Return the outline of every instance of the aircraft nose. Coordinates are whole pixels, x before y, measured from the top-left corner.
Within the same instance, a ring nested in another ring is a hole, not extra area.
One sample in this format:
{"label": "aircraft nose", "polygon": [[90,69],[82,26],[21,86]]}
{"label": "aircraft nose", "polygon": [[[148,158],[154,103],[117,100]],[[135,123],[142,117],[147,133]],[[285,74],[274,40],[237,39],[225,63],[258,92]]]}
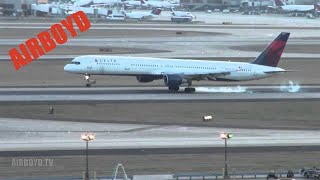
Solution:
{"label": "aircraft nose", "polygon": [[70,64],[66,64],[68,65],[64,66],[64,71],[69,72],[73,71],[72,70],[72,68]]}

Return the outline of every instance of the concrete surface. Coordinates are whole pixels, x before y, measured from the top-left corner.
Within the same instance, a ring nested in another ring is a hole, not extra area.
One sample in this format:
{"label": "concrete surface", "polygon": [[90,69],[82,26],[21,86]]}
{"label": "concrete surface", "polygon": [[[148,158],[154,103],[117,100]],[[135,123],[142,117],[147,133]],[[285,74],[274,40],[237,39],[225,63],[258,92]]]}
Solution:
{"label": "concrete surface", "polygon": [[[63,150],[75,150],[83,148],[83,143],[80,139],[81,133],[90,132],[95,132],[96,138],[90,145],[91,149],[126,149],[149,148],[171,148],[224,147],[224,142],[219,137],[221,132],[231,132],[235,134],[235,138],[229,141],[229,147],[282,146],[312,146],[320,143],[318,136],[320,136],[319,131],[288,130],[250,129],[216,128],[173,126],[158,126],[134,124],[123,124],[71,122],[57,121],[1,118],[0,121],[2,130],[1,131],[3,139],[0,142],[2,144],[1,151]],[[18,124],[24,124],[21,126]]]}

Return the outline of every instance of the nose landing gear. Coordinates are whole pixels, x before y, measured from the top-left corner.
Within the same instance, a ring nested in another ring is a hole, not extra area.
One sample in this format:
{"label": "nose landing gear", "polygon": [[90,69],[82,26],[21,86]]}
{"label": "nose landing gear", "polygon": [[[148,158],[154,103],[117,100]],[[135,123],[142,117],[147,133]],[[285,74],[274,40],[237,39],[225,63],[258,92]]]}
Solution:
{"label": "nose landing gear", "polygon": [[86,82],[86,87],[91,87],[91,85],[96,83],[96,81],[94,80],[90,80],[90,74],[85,73],[87,74],[84,75]]}

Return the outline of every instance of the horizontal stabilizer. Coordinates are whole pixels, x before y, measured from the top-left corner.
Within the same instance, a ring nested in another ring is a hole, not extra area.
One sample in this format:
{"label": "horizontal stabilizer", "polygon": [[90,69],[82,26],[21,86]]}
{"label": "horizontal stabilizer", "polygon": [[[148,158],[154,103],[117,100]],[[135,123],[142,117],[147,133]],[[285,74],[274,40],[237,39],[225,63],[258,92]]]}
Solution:
{"label": "horizontal stabilizer", "polygon": [[265,71],[264,73],[268,74],[272,74],[285,73],[292,72],[296,72],[299,70],[283,70],[281,71]]}

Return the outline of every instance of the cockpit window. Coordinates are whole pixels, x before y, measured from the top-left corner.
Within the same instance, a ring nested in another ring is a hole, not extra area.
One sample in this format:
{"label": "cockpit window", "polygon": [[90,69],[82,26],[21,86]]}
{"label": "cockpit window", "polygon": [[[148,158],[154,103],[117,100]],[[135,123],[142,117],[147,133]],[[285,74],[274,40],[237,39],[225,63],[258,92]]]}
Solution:
{"label": "cockpit window", "polygon": [[79,64],[81,63],[77,61],[73,61],[72,64],[80,65]]}

